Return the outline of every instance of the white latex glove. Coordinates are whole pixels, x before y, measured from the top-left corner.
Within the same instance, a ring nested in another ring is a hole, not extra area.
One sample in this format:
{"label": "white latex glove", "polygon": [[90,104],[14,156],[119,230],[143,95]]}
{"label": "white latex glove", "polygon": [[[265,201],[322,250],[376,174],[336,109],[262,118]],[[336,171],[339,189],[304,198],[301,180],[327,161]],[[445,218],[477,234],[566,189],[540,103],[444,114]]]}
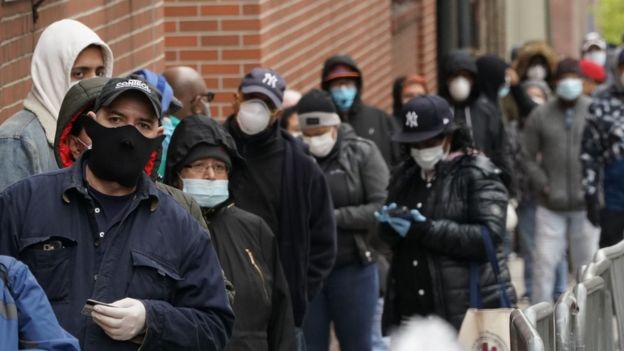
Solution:
{"label": "white latex glove", "polygon": [[110,304],[118,307],[111,307],[100,305],[94,306],[93,311],[91,315],[95,323],[101,327],[108,336],[115,340],[123,341],[132,339],[144,332],[146,319],[146,309],[142,302],[138,300],[130,298],[125,298]]}
{"label": "white latex glove", "polygon": [[518,224],[518,219],[516,210],[516,206],[514,206],[512,202],[510,202],[507,207],[506,226],[507,231],[512,232],[514,231]]}

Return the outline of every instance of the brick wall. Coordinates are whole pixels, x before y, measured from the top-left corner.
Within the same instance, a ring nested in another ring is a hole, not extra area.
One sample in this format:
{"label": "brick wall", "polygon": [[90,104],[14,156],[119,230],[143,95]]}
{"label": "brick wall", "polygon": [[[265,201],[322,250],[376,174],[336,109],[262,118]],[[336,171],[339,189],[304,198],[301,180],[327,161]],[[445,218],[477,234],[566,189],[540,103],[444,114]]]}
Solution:
{"label": "brick wall", "polygon": [[394,1],[392,12],[392,78],[403,75],[416,74],[422,75],[427,79],[428,87],[431,93],[435,93],[437,88],[437,69],[436,54],[437,50],[436,39],[436,0],[416,0],[406,1]]}
{"label": "brick wall", "polygon": [[209,88],[217,92],[212,112],[214,117],[223,118],[230,113],[232,97],[244,73],[259,65],[274,68],[284,76],[290,88],[303,91],[319,86],[322,66],[325,59],[337,53],[350,54],[362,68],[364,77],[364,101],[389,109],[389,92],[391,81],[391,58],[389,8],[389,1],[371,0],[270,0],[264,1],[248,0],[181,1],[165,0],[166,66],[188,65],[202,72]]}
{"label": "brick wall", "polygon": [[147,67],[158,71],[164,69],[163,10],[162,0],[91,0],[87,1],[65,0],[45,0],[38,10],[39,17],[34,24],[31,8],[31,1],[20,0],[10,3],[0,2],[0,123],[22,108],[22,102],[30,88],[30,63],[35,44],[44,28],[52,22],[65,18],[72,18],[80,21],[96,31],[100,37],[110,45],[115,56],[114,75],[126,74],[137,68]]}

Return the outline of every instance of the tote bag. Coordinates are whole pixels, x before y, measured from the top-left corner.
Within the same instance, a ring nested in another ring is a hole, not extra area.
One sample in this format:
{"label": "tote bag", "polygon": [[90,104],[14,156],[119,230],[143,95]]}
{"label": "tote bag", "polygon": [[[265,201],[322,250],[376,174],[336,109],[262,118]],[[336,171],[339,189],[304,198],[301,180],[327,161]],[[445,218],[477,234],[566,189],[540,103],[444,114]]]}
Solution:
{"label": "tote bag", "polygon": [[470,268],[470,307],[467,312],[462,323],[459,334],[459,342],[466,350],[473,351],[510,351],[510,317],[512,310],[510,302],[506,292],[504,284],[500,280],[500,269],[492,241],[487,228],[482,226],[482,234],[487,257],[489,262],[492,267],[499,289],[500,295],[500,305],[503,308],[491,309],[482,309],[482,304],[479,286],[479,265],[476,263],[471,263]]}

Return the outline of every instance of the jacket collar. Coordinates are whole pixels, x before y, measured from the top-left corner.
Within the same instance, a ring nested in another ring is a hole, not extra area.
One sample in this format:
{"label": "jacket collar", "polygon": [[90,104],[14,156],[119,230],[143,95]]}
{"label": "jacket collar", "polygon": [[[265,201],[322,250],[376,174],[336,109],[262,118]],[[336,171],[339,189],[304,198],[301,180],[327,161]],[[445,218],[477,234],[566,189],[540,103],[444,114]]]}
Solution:
{"label": "jacket collar", "polygon": [[[81,156],[73,165],[69,167],[68,175],[63,182],[62,200],[69,205],[72,199],[72,193],[77,193],[84,197],[88,197],[87,183],[85,176],[85,169],[90,152],[88,149]],[[159,194],[155,185],[148,175],[142,172],[141,177],[139,179],[135,193],[136,197],[139,201],[147,200],[149,203],[150,212],[153,212],[157,209],[159,201]]]}

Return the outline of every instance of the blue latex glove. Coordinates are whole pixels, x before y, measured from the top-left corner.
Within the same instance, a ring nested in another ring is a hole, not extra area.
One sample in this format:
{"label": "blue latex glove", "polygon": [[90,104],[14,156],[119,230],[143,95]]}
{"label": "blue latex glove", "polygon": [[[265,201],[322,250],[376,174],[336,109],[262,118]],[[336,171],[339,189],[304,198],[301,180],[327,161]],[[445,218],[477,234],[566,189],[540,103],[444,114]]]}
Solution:
{"label": "blue latex glove", "polygon": [[381,210],[382,211],[376,211],[374,214],[376,220],[381,223],[388,223],[390,217],[388,214],[389,211],[394,209],[398,206],[397,205],[396,203],[392,203],[388,205],[384,205]]}
{"label": "blue latex glove", "polygon": [[425,222],[427,219],[417,209],[413,209],[409,211],[409,215],[405,218],[401,217],[390,216],[388,212],[398,207],[396,203],[392,203],[382,207],[381,211],[374,212],[375,217],[378,222],[387,223],[392,227],[394,231],[398,233],[401,237],[405,237],[410,229],[412,221],[421,222]]}

